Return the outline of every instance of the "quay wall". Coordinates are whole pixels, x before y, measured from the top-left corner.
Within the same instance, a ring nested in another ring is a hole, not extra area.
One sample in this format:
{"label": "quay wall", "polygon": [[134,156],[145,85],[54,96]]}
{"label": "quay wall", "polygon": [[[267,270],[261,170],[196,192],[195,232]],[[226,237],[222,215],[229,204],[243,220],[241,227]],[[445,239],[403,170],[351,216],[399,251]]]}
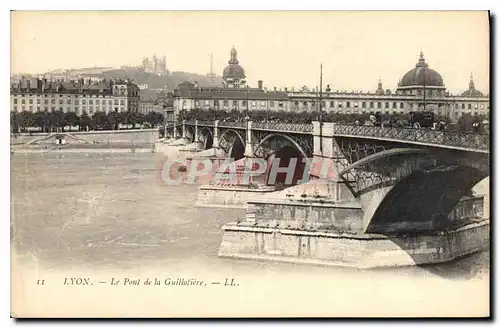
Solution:
{"label": "quay wall", "polygon": [[[74,136],[78,139],[82,139],[86,142],[91,143],[109,144],[116,143],[141,144],[147,144],[152,145],[159,139],[159,133],[158,129],[135,129],[133,130],[117,130],[95,131],[85,131],[65,132],[61,132],[61,134],[68,134]],[[41,143],[54,143],[54,138],[48,138],[45,140],[41,140],[55,133],[36,133],[30,134],[24,133],[22,134],[11,135],[11,145],[22,145],[34,140],[39,139]],[[66,142],[71,143],[74,139],[66,136]]]}
{"label": "quay wall", "polygon": [[251,226],[246,227],[230,224],[223,227],[224,232],[219,251],[219,256],[244,259],[265,260],[333,266],[341,266],[354,267],[361,269],[379,267],[404,266],[446,262],[487,248],[489,244],[489,219],[465,226],[452,231],[429,234],[401,235],[397,236],[337,234],[328,232],[266,228]]}

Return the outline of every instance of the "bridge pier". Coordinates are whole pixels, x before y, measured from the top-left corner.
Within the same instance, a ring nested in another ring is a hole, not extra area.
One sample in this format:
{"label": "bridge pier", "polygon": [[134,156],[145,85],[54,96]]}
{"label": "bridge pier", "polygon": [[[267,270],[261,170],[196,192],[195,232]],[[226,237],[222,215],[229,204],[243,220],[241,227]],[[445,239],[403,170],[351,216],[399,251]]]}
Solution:
{"label": "bridge pier", "polygon": [[245,141],[245,150],[244,155],[246,158],[250,158],[254,157],[254,148],[252,134],[252,122],[253,121],[250,120],[246,121]]}
{"label": "bridge pier", "polygon": [[397,233],[384,234],[367,233],[363,224],[363,207],[358,203],[340,203],[324,198],[318,198],[313,195],[296,198],[285,198],[273,197],[276,192],[270,194],[266,200],[249,200],[246,212],[246,216],[242,221],[225,224],[222,228],[223,236],[218,252],[218,256],[231,258],[288,262],[332,266],[343,266],[363,269],[376,267],[417,265],[446,262],[487,248],[489,239],[489,220],[480,218],[483,198],[463,199],[449,216],[450,220],[455,222],[453,228],[442,230],[420,231],[408,231]]}

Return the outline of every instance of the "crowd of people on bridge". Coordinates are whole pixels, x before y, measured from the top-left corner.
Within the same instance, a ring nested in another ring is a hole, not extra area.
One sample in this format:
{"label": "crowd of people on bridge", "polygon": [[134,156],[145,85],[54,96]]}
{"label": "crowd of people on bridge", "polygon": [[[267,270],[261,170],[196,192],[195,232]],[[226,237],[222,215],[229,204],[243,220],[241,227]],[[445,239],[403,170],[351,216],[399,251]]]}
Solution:
{"label": "crowd of people on bridge", "polygon": [[342,124],[348,124],[370,126],[410,128],[425,128],[436,130],[462,131],[476,133],[489,133],[489,124],[488,117],[484,117],[479,115],[464,115],[459,118],[457,122],[452,122],[448,116],[432,115],[432,122],[426,125],[422,121],[414,120],[409,114],[373,112],[371,113],[359,113],[353,114],[326,112],[295,112],[260,110],[235,110],[193,109],[188,111],[181,111],[178,117],[179,121],[186,120],[213,121],[218,120],[222,122],[244,122],[248,120],[261,123],[282,123],[309,124],[315,121],[330,122],[334,122]]}

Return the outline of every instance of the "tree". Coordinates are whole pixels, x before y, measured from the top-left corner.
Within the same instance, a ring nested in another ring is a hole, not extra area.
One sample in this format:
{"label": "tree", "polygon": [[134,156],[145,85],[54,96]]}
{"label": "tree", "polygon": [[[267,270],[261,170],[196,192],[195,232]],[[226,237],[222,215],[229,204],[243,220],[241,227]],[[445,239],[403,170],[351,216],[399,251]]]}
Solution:
{"label": "tree", "polygon": [[80,130],[87,130],[91,127],[92,123],[92,119],[90,118],[86,112],[83,112],[81,116],[80,117]]}
{"label": "tree", "polygon": [[11,133],[18,133],[20,128],[20,116],[18,112],[12,111],[11,110],[10,115]]}
{"label": "tree", "polygon": [[107,122],[107,118],[105,113],[100,111],[96,111],[92,117],[93,125],[98,129],[104,129],[106,126]]}
{"label": "tree", "polygon": [[79,126],[79,124],[80,124],[78,115],[74,112],[68,112],[64,114],[64,119],[65,123],[71,127],[75,126]]}

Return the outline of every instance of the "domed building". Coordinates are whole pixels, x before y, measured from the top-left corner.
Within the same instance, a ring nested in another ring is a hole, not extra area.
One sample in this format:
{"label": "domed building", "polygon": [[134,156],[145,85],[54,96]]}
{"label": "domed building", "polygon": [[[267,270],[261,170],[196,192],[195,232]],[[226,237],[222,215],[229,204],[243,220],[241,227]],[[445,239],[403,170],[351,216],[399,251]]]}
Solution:
{"label": "domed building", "polygon": [[245,81],[246,76],[243,67],[239,63],[237,56],[237,51],[233,45],[230,54],[230,60],[228,61],[228,65],[224,68],[222,76],[224,81],[224,86],[230,88],[239,88],[245,86],[246,80]]}
{"label": "domed building", "polygon": [[462,115],[488,115],[490,110],[489,97],[476,90],[471,76],[468,90],[460,94],[451,95],[446,89],[443,78],[438,72],[430,68],[426,62],[422,51],[415,66],[403,74],[395,91],[384,87],[380,76],[376,88],[372,91],[350,91],[334,90],[327,84],[323,91],[319,101],[319,88],[309,88],[305,86],[297,90],[293,88],[268,89],[263,86],[263,82],[259,79],[257,88],[251,88],[247,84],[245,71],[239,63],[234,45],[230,53],[230,59],[223,71],[223,85],[218,87],[202,87],[188,83],[181,84],[174,92],[174,107],[176,111],[196,109],[233,110],[261,110],[299,112],[310,112],[317,111],[319,107],[324,111],[345,114],[379,113],[390,114],[406,114],[413,111],[426,110],[449,118],[454,121],[458,120]]}
{"label": "domed building", "polygon": [[396,94],[418,96],[424,97],[424,89],[426,98],[441,97],[445,96],[446,89],[440,74],[434,70],[429,68],[425,60],[423,52],[421,52],[420,57],[415,67],[406,73],[398,84]]}
{"label": "domed building", "polygon": [[461,94],[462,97],[482,97],[484,96],[483,93],[475,89],[475,84],[473,80],[473,76],[472,73],[471,73],[469,85],[469,89],[465,91],[462,93]]}

